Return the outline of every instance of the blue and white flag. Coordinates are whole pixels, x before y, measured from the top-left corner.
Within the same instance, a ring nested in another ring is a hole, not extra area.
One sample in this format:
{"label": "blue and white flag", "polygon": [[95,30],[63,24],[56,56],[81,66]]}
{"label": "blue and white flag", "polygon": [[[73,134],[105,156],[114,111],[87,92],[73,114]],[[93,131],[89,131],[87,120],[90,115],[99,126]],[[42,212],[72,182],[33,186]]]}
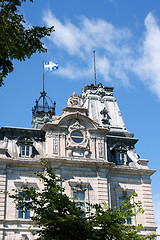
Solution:
{"label": "blue and white flag", "polygon": [[44,62],[44,70],[47,72],[51,71],[56,70],[58,69],[59,65],[58,63],[48,62]]}

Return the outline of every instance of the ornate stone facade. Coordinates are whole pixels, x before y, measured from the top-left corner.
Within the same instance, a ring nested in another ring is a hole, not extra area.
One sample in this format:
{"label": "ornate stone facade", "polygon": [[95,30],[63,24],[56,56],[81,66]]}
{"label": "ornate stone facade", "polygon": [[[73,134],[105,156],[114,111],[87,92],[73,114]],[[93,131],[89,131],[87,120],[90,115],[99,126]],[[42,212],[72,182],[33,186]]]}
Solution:
{"label": "ornate stone facade", "polygon": [[[145,213],[137,215],[136,218],[131,220],[133,224],[143,223],[144,227],[142,234],[148,233],[156,230],[153,208],[150,177],[155,171],[148,168],[148,160],[140,159],[135,149],[135,145],[138,140],[134,138],[134,134],[127,131],[115,98],[113,96],[113,88],[104,86],[100,84],[96,86],[90,85],[83,87],[81,98],[74,93],[69,98],[67,107],[63,109],[63,116],[52,116],[52,121],[44,122],[42,129],[37,129],[36,118],[34,117],[34,124],[35,128],[27,129],[22,128],[2,127],[0,130],[0,190],[6,190],[19,189],[21,185],[26,184],[33,186],[40,191],[43,187],[42,183],[34,176],[34,171],[44,171],[39,158],[46,158],[49,162],[51,166],[55,168],[57,174],[65,180],[64,185],[67,195],[72,198],[75,193],[79,194],[84,207],[86,202],[95,203],[100,203],[105,202],[112,207],[120,205],[120,200],[125,198],[135,191],[139,194],[137,198],[142,202]],[[0,239],[7,240],[34,239],[32,233],[36,228],[27,229],[32,224],[28,215],[20,215],[11,199],[0,193]]]}

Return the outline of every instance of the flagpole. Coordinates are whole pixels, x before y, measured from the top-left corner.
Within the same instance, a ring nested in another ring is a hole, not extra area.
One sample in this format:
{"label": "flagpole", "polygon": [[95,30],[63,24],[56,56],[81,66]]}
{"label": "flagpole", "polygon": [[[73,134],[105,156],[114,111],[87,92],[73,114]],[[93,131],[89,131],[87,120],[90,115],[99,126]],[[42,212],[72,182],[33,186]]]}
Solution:
{"label": "flagpole", "polygon": [[43,62],[43,112],[44,110],[44,60]]}
{"label": "flagpole", "polygon": [[96,69],[95,56],[95,51],[93,51],[94,61],[94,71],[95,83],[95,87],[96,85]]}

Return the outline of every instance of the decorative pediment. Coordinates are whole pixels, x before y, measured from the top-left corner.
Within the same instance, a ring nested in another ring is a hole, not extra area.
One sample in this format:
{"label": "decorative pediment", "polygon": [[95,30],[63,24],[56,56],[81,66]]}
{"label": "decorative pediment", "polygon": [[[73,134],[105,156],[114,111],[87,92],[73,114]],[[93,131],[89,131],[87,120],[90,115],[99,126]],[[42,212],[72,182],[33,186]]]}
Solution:
{"label": "decorative pediment", "polygon": [[86,181],[82,181],[81,179],[77,180],[79,179],[75,180],[77,179],[72,179],[69,181],[69,185],[70,185],[72,190],[78,191],[82,191],[86,190],[90,188],[90,183]]}
{"label": "decorative pediment", "polygon": [[110,149],[111,150],[122,152],[127,152],[128,148],[129,147],[124,144],[117,144],[113,145]]}
{"label": "decorative pediment", "polygon": [[57,116],[53,115],[52,119],[52,123],[57,124],[58,124],[60,120],[62,117],[61,116]]}
{"label": "decorative pediment", "polygon": [[93,84],[85,86],[82,90],[82,97],[83,99],[86,98],[87,95],[96,95],[100,97],[101,98],[103,98],[105,96],[113,96],[113,87],[107,87],[103,86],[100,82],[97,86],[93,85]]}
{"label": "decorative pediment", "polygon": [[119,185],[115,187],[114,190],[114,191],[119,192],[119,195],[125,197],[129,197],[129,195],[135,192],[135,189],[131,188],[126,187],[128,186],[123,186]]}
{"label": "decorative pediment", "polygon": [[26,136],[23,136],[19,137],[19,138],[17,142],[18,147],[20,145],[33,145],[33,140],[30,138]]}
{"label": "decorative pediment", "polygon": [[14,183],[17,189],[19,189],[23,186],[28,186],[29,188],[33,187],[37,190],[39,190],[39,186],[38,188],[37,182],[33,181],[29,181],[28,179],[17,179],[13,181],[15,182]]}
{"label": "decorative pediment", "polygon": [[[56,119],[51,123],[58,124],[60,126],[65,126],[72,121],[72,123],[74,118],[75,120],[75,125],[70,127],[78,128],[78,126],[76,122],[77,119],[80,122],[84,122],[85,126],[88,126],[88,128],[93,129],[97,129],[98,127],[98,126],[97,122],[91,119],[85,114],[82,113],[77,111],[72,111],[74,112],[67,112],[63,113],[62,117],[58,119]],[[80,128],[83,128],[82,124]],[[49,124],[48,125],[49,127]]]}
{"label": "decorative pediment", "polygon": [[74,124],[69,127],[70,130],[74,129],[77,130],[85,130],[85,127],[81,125],[79,121],[77,119]]}

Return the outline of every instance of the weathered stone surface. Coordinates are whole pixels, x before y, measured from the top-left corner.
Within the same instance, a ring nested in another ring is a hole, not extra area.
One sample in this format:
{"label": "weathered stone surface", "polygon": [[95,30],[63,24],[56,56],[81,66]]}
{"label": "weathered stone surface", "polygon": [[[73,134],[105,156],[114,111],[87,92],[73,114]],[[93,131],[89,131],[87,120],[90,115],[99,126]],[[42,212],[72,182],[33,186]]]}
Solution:
{"label": "weathered stone surface", "polygon": [[[127,131],[116,100],[113,96],[113,88],[104,86],[100,84],[96,86],[90,85],[83,87],[81,98],[74,93],[69,99],[67,107],[63,109],[62,116],[53,116],[51,120],[43,125],[43,129],[31,129],[8,127],[4,127],[0,129],[0,190],[12,191],[12,189],[18,189],[24,184],[28,184],[28,186],[33,186],[40,191],[43,187],[42,183],[35,177],[34,172],[44,170],[39,160],[44,157],[49,161],[51,166],[55,168],[56,174],[66,180],[63,184],[69,197],[73,198],[73,192],[80,190],[84,192],[84,203],[89,201],[91,204],[106,202],[110,207],[119,206],[120,199],[128,196],[135,191],[139,194],[136,200],[141,200],[146,214],[139,214],[132,221],[133,224],[137,224],[142,223],[146,229],[142,230],[144,234],[156,230],[153,208],[150,177],[155,171],[148,168],[148,160],[140,159],[135,149],[135,145],[138,140],[134,138],[134,134]],[[18,218],[18,213],[12,200],[0,192],[0,240],[13,239],[17,240],[22,239],[33,239],[32,233],[34,229],[28,230],[28,227],[32,224],[30,220]],[[34,126],[36,126],[36,118],[34,118]]]}

